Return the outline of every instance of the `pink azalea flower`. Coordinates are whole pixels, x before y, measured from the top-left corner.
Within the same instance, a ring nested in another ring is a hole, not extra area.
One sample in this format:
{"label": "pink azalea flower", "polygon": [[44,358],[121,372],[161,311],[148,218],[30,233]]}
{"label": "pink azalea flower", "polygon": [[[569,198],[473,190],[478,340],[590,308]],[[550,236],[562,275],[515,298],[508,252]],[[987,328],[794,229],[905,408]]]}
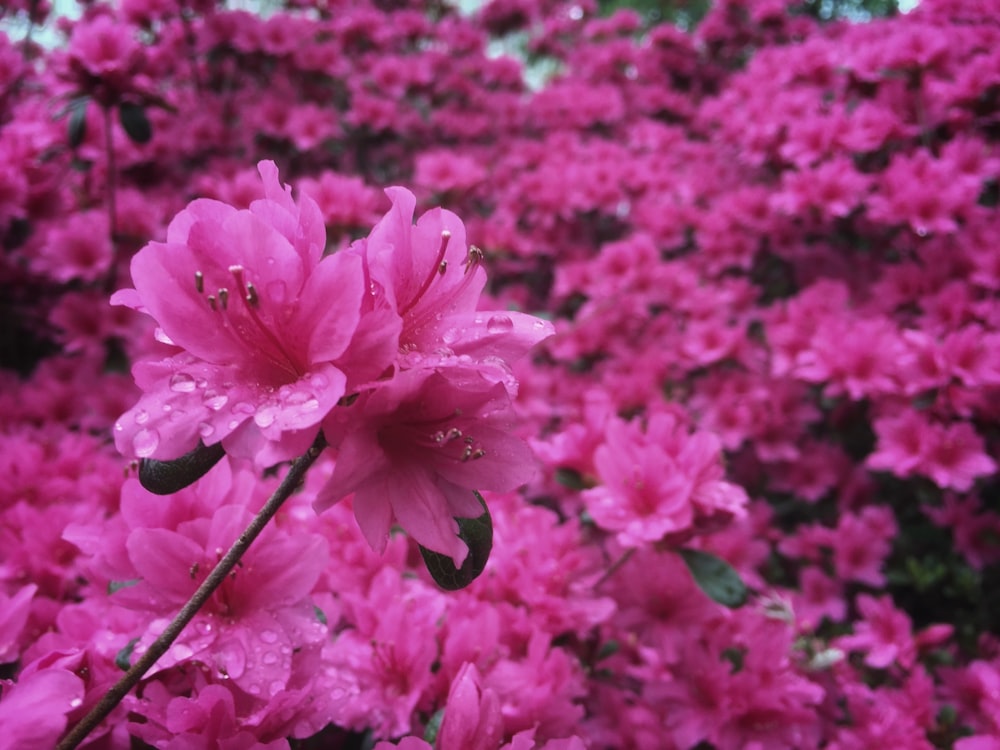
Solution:
{"label": "pink azalea flower", "polygon": [[499,698],[494,690],[482,688],[480,674],[474,665],[465,663],[452,683],[446,706],[445,715],[438,738],[438,750],[495,750],[500,744],[504,735]]}
{"label": "pink azalea flower", "polygon": [[449,556],[460,566],[468,549],[458,537],[457,517],[478,517],[483,511],[472,490],[510,491],[530,480],[535,471],[532,453],[523,441],[508,433],[509,399],[505,386],[488,382],[477,371],[445,368],[405,371],[382,387],[361,396],[357,403],[332,415],[324,426],[328,435],[344,432],[333,476],[317,497],[315,508],[320,512],[353,491],[355,516],[368,542],[378,551],[384,550],[393,521],[398,521],[422,546]]}
{"label": "pink azalea flower", "polygon": [[0,738],[0,750],[18,750],[35,747],[52,747],[66,729],[67,721],[66,714],[83,705],[84,689],[83,680],[69,670],[57,667],[35,668],[28,666],[16,684],[5,680],[0,681],[2,692],[0,699],[0,724],[3,728]]}
{"label": "pink azalea flower", "polygon": [[681,539],[745,514],[746,494],[740,487],[725,481],[721,461],[721,444],[708,432],[688,433],[687,429],[670,414],[656,414],[650,418],[644,431],[637,422],[627,423],[621,420],[611,420],[606,429],[606,441],[595,451],[595,464],[604,485],[583,492],[583,502],[599,527],[616,533],[619,543],[629,548],[657,542],[667,537]]}
{"label": "pink azalea flower", "polygon": [[917,654],[917,648],[913,638],[911,621],[905,614],[894,607],[891,598],[887,596],[876,598],[862,593],[857,600],[858,609],[864,619],[855,625],[854,634],[841,637],[835,641],[837,646],[846,650],[865,651],[865,663],[874,668],[886,668],[895,662],[906,668],[911,668],[915,662]]}
{"label": "pink azalea flower", "polygon": [[358,256],[342,252],[323,257],[326,240],[322,217],[313,201],[305,197],[295,204],[288,189],[281,189],[273,162],[259,163],[266,196],[242,211],[212,200],[195,200],[169,224],[166,243],[151,242],[131,261],[135,290],[121,290],[112,300],[150,314],[161,325],[160,337],[185,350],[164,360],[139,362],[133,372],[145,395],[115,426],[116,446],[127,455],[171,460],[193,449],[200,439],[209,445],[221,441],[229,453],[254,456],[264,444],[272,444],[269,459],[278,460],[299,453],[318,431],[320,421],[344,394],[346,375],[334,362],[345,352],[358,323],[364,283]]}

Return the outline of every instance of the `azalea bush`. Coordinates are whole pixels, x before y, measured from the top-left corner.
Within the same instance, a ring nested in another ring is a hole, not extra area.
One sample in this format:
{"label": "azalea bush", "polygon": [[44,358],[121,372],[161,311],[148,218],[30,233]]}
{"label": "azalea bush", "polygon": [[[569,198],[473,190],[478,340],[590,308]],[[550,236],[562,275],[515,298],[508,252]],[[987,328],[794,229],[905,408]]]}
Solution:
{"label": "azalea bush", "polygon": [[2,18],[55,26],[65,42],[52,49],[0,35],[0,626],[0,748],[81,747],[564,750],[616,748],[1000,748],[1000,216],[1000,25],[989,2],[926,0],[913,12],[872,21],[818,20],[814,3],[717,0],[691,28],[589,2],[493,0],[469,15],[446,3],[287,2],[266,18],[208,0],[86,2],[79,21],[52,20],[45,2],[6,3]]}

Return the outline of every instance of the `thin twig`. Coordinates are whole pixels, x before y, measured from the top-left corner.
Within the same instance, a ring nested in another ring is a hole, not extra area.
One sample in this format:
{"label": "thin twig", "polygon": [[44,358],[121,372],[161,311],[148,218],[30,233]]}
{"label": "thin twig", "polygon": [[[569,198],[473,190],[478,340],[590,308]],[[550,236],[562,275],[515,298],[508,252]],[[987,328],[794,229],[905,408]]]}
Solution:
{"label": "thin twig", "polygon": [[77,725],[58,744],[56,750],[71,750],[79,745],[122,700],[161,656],[166,653],[185,627],[191,621],[214,592],[219,587],[266,525],[297,487],[307,470],[327,445],[321,432],[307,452],[294,461],[288,473],[267,502],[173,620],[142,656]]}

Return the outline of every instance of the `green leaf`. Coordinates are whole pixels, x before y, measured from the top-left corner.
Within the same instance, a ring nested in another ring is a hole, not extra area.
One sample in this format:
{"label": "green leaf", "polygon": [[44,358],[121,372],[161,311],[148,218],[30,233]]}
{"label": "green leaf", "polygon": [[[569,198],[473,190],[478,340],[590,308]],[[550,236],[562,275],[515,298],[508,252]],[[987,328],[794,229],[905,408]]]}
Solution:
{"label": "green leaf", "polygon": [[122,589],[131,587],[137,585],[141,579],[135,579],[120,581],[109,581],[107,588],[107,594],[112,595]]}
{"label": "green leaf", "polygon": [[469,552],[461,567],[456,568],[450,556],[441,554],[420,546],[420,551],[426,566],[433,579],[442,588],[449,591],[458,590],[467,586],[481,574],[488,560],[492,548],[493,534],[492,518],[480,493],[473,491],[483,510],[483,514],[476,518],[455,518],[459,526],[459,537],[469,546]]}
{"label": "green leaf", "polygon": [[83,142],[86,134],[86,112],[90,97],[82,96],[74,99],[69,103],[68,110],[70,114],[68,122],[68,141],[70,148],[75,149]]}
{"label": "green leaf", "polygon": [[729,608],[738,608],[746,602],[748,594],[747,588],[735,570],[722,559],[710,553],[692,549],[680,549],[680,553],[698,586],[714,601]]}
{"label": "green leaf", "polygon": [[315,605],[314,606],[314,613],[316,618],[321,624],[326,625],[328,624],[328,619],[325,613],[322,609]]}
{"label": "green leaf", "polygon": [[223,457],[224,453],[221,443],[206,446],[200,442],[195,449],[174,460],[160,461],[153,459],[141,459],[139,467],[138,478],[143,487],[154,494],[166,495],[179,491],[203,476]]}
{"label": "green leaf", "polygon": [[435,743],[444,717],[444,709],[442,708],[433,714],[429,720],[425,728],[423,738],[425,742],[432,745]]}
{"label": "green leaf", "polygon": [[122,102],[119,107],[120,121],[126,133],[133,142],[141,144],[146,143],[152,138],[152,128],[144,108],[140,105],[128,102]]}
{"label": "green leaf", "polygon": [[138,642],[140,638],[134,638],[128,642],[128,644],[119,651],[115,658],[115,664],[123,671],[128,671],[131,666],[131,659],[135,646]]}

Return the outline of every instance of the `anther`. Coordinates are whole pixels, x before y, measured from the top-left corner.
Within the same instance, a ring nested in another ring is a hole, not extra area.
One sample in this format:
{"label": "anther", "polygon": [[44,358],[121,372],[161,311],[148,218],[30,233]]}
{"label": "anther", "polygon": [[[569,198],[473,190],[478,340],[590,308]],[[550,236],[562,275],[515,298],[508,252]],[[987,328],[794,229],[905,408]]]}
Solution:
{"label": "anther", "polygon": [[468,445],[472,445],[474,443],[474,439],[470,436],[466,436],[464,439],[464,443]]}
{"label": "anther", "polygon": [[448,266],[447,260],[442,260],[438,267],[438,271],[441,276],[445,275],[447,268],[447,264]]}
{"label": "anther", "polygon": [[462,432],[457,428],[451,428],[448,432],[446,436],[446,443],[456,439],[462,437]]}
{"label": "anther", "polygon": [[483,449],[476,449],[471,455],[471,460],[475,460],[483,458],[486,454],[486,451]]}
{"label": "anther", "polygon": [[229,292],[227,288],[220,288],[217,293],[219,302],[222,309],[226,311],[228,300]]}
{"label": "anther", "polygon": [[229,272],[233,275],[236,280],[238,285],[241,286],[243,285],[243,280],[244,268],[240,265],[232,265],[228,267]]}
{"label": "anther", "polygon": [[204,277],[202,271],[196,271],[194,275],[195,285],[196,290],[199,294],[203,293],[204,287]]}
{"label": "anther", "polygon": [[207,300],[211,309],[214,311],[217,310],[216,299],[215,295],[208,295]]}
{"label": "anther", "polygon": [[245,298],[247,303],[252,306],[255,307],[259,306],[259,298],[256,289],[252,283],[248,283],[246,286],[246,293]]}
{"label": "anther", "polygon": [[466,274],[481,263],[484,259],[484,254],[481,249],[474,245],[470,245],[468,251],[464,266]]}
{"label": "anther", "polygon": [[461,462],[467,462],[471,458],[473,451],[472,446],[466,446],[461,457]]}

